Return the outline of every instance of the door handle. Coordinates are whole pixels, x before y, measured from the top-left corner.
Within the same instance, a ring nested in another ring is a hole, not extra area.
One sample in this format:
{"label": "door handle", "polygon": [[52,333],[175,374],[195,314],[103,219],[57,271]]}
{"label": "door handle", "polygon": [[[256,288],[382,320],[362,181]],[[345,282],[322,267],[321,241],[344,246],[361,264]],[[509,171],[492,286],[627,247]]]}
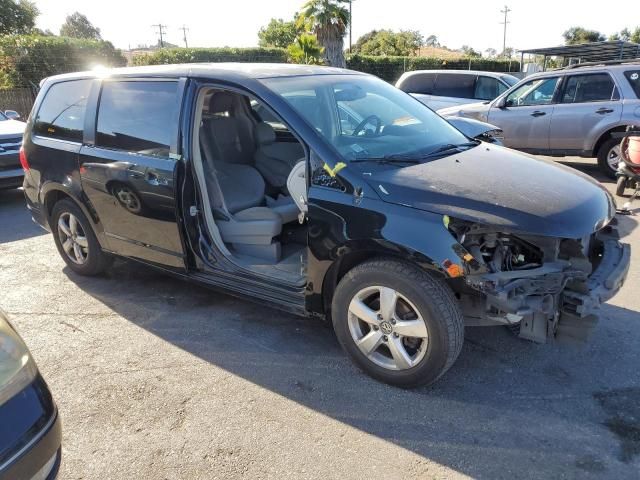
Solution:
{"label": "door handle", "polygon": [[530,114],[530,115],[534,117],[538,117],[546,115],[546,112],[540,111],[534,111],[534,112]]}
{"label": "door handle", "polygon": [[606,108],[602,107],[602,108],[597,109],[595,113],[599,114],[604,115],[604,114],[613,113],[614,110],[609,108]]}

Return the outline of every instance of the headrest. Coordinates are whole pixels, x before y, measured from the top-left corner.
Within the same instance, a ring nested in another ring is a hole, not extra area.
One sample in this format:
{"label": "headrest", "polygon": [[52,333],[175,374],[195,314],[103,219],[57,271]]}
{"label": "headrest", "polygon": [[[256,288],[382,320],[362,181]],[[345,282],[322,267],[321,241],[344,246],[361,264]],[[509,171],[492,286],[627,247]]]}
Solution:
{"label": "headrest", "polygon": [[274,130],[272,126],[265,122],[261,122],[256,125],[255,130],[255,136],[256,140],[259,145],[268,145],[274,143],[276,139],[276,135]]}
{"label": "headrest", "polygon": [[217,92],[211,96],[209,104],[209,114],[217,114],[227,112],[231,114],[234,113],[235,101],[236,100],[234,95],[228,92]]}

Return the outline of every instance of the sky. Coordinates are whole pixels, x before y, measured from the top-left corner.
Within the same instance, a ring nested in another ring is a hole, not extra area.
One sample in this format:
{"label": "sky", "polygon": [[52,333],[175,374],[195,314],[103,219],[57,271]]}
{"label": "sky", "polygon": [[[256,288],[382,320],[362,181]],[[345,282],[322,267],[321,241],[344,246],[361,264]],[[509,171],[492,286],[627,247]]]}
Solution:
{"label": "sky", "polygon": [[[157,42],[156,29],[151,25],[160,23],[167,26],[166,41],[183,46],[181,26],[188,26],[187,38],[190,47],[245,47],[258,45],[257,31],[273,17],[289,20],[304,0],[61,0],[35,0],[41,13],[36,26],[57,33],[66,16],[76,11],[85,14],[94,25],[100,28],[103,38],[111,41],[116,47],[124,49]],[[425,37],[432,34],[437,36],[441,44],[455,49],[467,44],[480,52],[488,48],[502,49],[504,0],[460,0],[437,2],[426,0],[353,0],[353,41],[371,29],[419,30]],[[534,2],[522,0],[507,0],[510,10],[507,31],[507,46],[517,49],[553,46],[563,43],[562,33],[571,26],[578,25],[608,34],[630,27],[640,26],[640,15],[625,15],[620,12],[640,12],[637,0],[621,0],[615,3],[615,8],[607,8],[597,1],[538,0]]]}

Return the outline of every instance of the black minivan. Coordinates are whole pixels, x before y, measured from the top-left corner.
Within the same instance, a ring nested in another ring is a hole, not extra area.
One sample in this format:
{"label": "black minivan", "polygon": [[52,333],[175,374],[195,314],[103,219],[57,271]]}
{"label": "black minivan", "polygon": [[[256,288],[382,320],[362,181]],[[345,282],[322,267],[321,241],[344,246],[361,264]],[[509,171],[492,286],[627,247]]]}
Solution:
{"label": "black minivan", "polygon": [[24,191],[34,219],[52,232],[59,252],[72,271],[89,276],[103,271],[117,254],[228,292],[297,314],[331,319],[339,342],[357,365],[378,380],[405,387],[434,382],[453,364],[461,350],[465,325],[507,325],[523,338],[541,342],[558,335],[581,337],[595,324],[597,307],[618,291],[628,271],[630,249],[617,240],[613,199],[600,184],[572,169],[467,137],[414,98],[375,77],[343,69],[278,64],[196,64],[121,69],[54,76],[43,81],[26,130],[21,158],[25,171]]}

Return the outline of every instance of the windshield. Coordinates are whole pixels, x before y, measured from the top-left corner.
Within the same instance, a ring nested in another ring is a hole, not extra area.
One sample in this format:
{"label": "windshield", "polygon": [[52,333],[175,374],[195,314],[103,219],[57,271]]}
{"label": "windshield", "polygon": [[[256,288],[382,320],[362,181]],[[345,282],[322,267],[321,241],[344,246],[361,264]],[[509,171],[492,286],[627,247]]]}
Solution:
{"label": "windshield", "polygon": [[280,95],[339,152],[345,161],[379,158],[394,160],[404,159],[414,156],[418,158],[438,150],[441,156],[445,154],[446,146],[469,145],[469,139],[434,112],[415,99],[385,82],[374,77],[355,75],[316,75],[307,76],[271,78],[262,80],[268,87]]}
{"label": "windshield", "polygon": [[5,116],[3,112],[0,111],[0,121],[8,120],[8,117]]}

